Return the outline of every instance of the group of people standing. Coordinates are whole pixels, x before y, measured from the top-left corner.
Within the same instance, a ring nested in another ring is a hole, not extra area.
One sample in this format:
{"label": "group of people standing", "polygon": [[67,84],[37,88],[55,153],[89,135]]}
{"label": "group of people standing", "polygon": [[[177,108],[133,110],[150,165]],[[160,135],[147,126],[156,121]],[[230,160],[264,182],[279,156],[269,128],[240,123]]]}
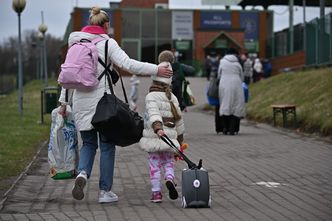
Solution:
{"label": "group of people standing", "polygon": [[[240,127],[240,121],[245,115],[245,104],[248,100],[248,85],[252,82],[257,82],[263,77],[269,77],[271,74],[271,64],[265,59],[264,67],[259,58],[254,59],[253,63],[252,58],[245,54],[240,55],[238,51],[233,48],[229,48],[226,52],[224,57],[222,58],[215,53],[211,53],[207,58],[205,62],[207,77],[208,80],[217,82],[218,86],[218,102],[210,103],[215,106],[215,129],[217,133],[221,132],[226,135],[234,135],[238,134]],[[214,84],[210,83],[210,87]]]}
{"label": "group of people standing", "polygon": [[244,54],[240,56],[240,62],[242,63],[244,75],[244,81],[248,86],[251,82],[255,83],[263,79],[270,77],[272,72],[272,65],[269,59],[263,59],[251,57],[247,54]]}

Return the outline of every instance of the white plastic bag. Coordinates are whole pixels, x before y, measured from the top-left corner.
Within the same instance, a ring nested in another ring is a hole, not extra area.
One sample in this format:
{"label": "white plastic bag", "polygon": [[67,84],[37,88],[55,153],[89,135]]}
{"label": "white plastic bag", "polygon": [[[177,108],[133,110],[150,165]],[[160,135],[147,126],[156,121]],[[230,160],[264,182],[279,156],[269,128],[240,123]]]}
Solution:
{"label": "white plastic bag", "polygon": [[50,174],[53,179],[63,179],[74,178],[76,175],[77,162],[78,154],[78,144],[77,131],[75,125],[71,108],[68,104],[66,108],[67,112],[67,116],[64,120],[63,116],[58,113],[60,107],[56,108],[52,112],[52,119],[50,137],[48,149],[48,160],[50,167]]}

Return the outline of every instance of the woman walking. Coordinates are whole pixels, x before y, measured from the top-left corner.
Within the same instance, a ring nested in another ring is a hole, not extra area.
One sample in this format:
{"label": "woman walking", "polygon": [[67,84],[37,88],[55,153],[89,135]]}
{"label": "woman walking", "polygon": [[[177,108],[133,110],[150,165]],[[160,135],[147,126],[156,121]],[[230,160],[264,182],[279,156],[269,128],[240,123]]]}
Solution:
{"label": "woman walking", "polygon": [[[96,87],[88,91],[84,91],[76,89],[72,90],[70,94],[76,126],[80,132],[82,138],[83,144],[81,148],[78,169],[79,174],[76,178],[72,192],[73,199],[82,200],[84,197],[84,188],[87,181],[91,176],[92,169],[97,149],[99,143],[100,151],[100,161],[99,194],[98,203],[108,203],[118,201],[118,196],[111,191],[113,182],[113,178],[115,155],[115,144],[106,142],[99,138],[97,131],[92,126],[91,121],[96,109],[97,103],[103,95],[106,89],[104,80],[101,80]],[[99,57],[108,65],[109,61],[130,73],[137,74],[157,75],[167,77],[172,76],[172,72],[166,67],[153,64],[140,62],[129,58],[127,54],[120,48],[116,41],[108,36],[110,29],[110,19],[107,13],[98,7],[93,7],[89,19],[89,25],[85,27],[80,31],[71,33],[68,42],[69,47],[83,39],[92,40],[96,38],[104,38],[105,40],[98,42],[96,45]],[[65,90],[63,89],[59,100],[61,104],[60,114],[65,115],[66,113]],[[100,76],[104,70],[103,66],[98,63],[96,77]],[[108,56],[105,62],[105,42],[108,41]]]}
{"label": "woman walking", "polygon": [[233,48],[229,48],[225,56],[221,59],[218,71],[218,77],[220,78],[219,87],[219,101],[220,105],[219,110],[219,114],[223,123],[223,133],[233,135],[238,133],[240,125],[240,120],[245,114],[245,102],[243,89],[242,84],[244,77],[241,65],[238,58],[238,51]]}

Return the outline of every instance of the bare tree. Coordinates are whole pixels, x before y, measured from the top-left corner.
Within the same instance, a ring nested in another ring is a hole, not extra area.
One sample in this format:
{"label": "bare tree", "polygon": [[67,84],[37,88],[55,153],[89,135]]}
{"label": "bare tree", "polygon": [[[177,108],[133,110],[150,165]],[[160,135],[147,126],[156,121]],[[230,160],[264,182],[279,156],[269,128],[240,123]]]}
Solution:
{"label": "bare tree", "polygon": [[[17,49],[18,41],[17,37],[10,37],[4,41],[0,45],[0,58],[1,62],[0,69],[0,94],[7,93],[12,90],[16,88],[17,68]],[[23,62],[24,84],[29,81],[37,79],[40,79],[40,63],[41,61],[40,56],[40,52],[41,46],[40,41],[37,37],[37,31],[32,30],[24,31],[22,44],[23,54]],[[62,48],[64,44],[62,39],[54,37],[48,33],[46,36],[46,42],[47,56],[48,68],[47,72],[49,77],[56,78],[58,74],[61,63],[60,59],[62,51]]]}

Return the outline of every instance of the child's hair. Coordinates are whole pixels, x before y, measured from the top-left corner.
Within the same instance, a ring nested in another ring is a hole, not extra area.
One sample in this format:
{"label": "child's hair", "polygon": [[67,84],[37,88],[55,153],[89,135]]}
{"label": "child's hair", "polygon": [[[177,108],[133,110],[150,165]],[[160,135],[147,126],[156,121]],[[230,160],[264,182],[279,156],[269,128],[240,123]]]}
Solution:
{"label": "child's hair", "polygon": [[104,11],[102,10],[97,6],[93,7],[92,8],[90,11],[89,22],[90,25],[94,25],[103,26],[105,23],[110,21],[108,14]]}
{"label": "child's hair", "polygon": [[172,63],[176,60],[175,59],[173,52],[169,50],[165,50],[163,51],[159,54],[158,61],[160,63],[164,62],[168,62]]}

